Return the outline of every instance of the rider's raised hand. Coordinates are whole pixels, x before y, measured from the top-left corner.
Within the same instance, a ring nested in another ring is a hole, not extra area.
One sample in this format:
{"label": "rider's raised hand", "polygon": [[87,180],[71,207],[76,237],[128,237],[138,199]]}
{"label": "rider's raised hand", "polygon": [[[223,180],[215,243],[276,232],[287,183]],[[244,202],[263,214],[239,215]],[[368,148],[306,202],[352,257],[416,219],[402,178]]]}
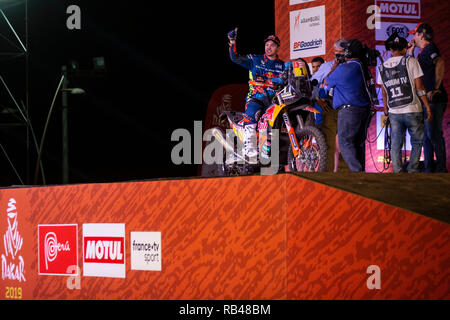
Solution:
{"label": "rider's raised hand", "polygon": [[236,26],[236,28],[230,31],[230,33],[229,31],[227,35],[229,40],[232,41],[236,41],[238,28]]}

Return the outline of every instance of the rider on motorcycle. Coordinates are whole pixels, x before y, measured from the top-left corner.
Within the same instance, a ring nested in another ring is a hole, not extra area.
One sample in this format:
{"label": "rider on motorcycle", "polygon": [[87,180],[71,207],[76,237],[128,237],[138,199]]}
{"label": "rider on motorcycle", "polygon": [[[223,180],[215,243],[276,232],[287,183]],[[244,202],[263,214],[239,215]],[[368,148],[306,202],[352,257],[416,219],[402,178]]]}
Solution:
{"label": "rider on motorcycle", "polygon": [[247,156],[252,162],[256,161],[257,150],[256,139],[256,131],[257,121],[261,111],[271,105],[272,100],[277,90],[284,84],[283,74],[285,69],[285,65],[283,61],[279,59],[277,54],[280,46],[280,39],[276,36],[272,35],[264,40],[265,46],[265,55],[249,55],[245,56],[237,54],[236,45],[237,28],[228,33],[230,58],[235,63],[249,70],[250,71],[249,90],[246,102],[244,118],[244,151]]}

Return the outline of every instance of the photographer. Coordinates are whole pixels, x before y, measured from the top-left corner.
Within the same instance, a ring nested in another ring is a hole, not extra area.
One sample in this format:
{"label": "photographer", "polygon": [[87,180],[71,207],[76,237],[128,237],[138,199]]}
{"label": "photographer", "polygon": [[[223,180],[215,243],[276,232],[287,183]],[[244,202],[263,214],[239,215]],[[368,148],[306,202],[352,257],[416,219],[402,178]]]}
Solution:
{"label": "photographer", "polygon": [[355,39],[349,41],[343,54],[336,55],[336,60],[339,62],[334,64],[330,73],[325,79],[325,85],[333,89],[333,108],[338,111],[338,128],[339,144],[342,156],[349,168],[351,172],[364,172],[365,168],[365,149],[366,129],[370,114],[370,107],[372,102],[367,85],[367,79],[371,77],[368,69],[366,65],[362,63],[361,58],[364,54],[362,43]]}
{"label": "photographer", "polygon": [[[323,84],[324,78],[331,72],[332,68],[338,64],[337,59],[332,60],[321,64],[319,70],[313,74],[312,79],[316,79],[318,82],[318,86],[314,87],[313,96],[316,100],[319,107],[315,106],[320,112],[320,114],[316,114],[316,125],[318,125],[324,133],[326,137],[327,145],[330,151],[328,158],[328,162],[327,167],[334,172],[337,172],[339,167],[339,161],[340,151],[338,142],[337,127],[337,111],[331,108],[332,102],[332,98],[329,94],[330,89]],[[348,40],[344,38],[341,38],[334,43],[333,52],[335,56],[343,56]]]}
{"label": "photographer", "polygon": [[402,166],[401,149],[404,140],[406,127],[410,135],[410,140],[412,148],[410,156],[410,160],[407,168],[407,172],[419,172],[419,160],[421,152],[424,134],[423,111],[421,101],[425,104],[427,117],[426,122],[430,123],[432,115],[426,93],[422,81],[423,73],[418,61],[414,58],[405,56],[408,44],[407,40],[395,33],[386,40],[385,45],[386,49],[392,53],[392,57],[379,66],[379,75],[377,82],[382,85],[383,102],[385,115],[389,116],[391,128],[391,139],[392,143],[391,148],[392,161],[395,173],[402,172]]}

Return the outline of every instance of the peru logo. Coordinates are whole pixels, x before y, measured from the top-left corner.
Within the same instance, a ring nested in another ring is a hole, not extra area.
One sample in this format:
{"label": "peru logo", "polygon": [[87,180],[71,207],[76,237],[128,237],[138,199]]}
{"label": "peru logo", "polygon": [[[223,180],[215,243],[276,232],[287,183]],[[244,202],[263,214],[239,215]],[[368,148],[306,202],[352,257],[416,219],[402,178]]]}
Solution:
{"label": "peru logo", "polygon": [[45,225],[38,225],[38,275],[59,275],[66,276],[75,274],[68,272],[69,266],[78,266],[77,242],[78,240],[78,224],[49,224]]}

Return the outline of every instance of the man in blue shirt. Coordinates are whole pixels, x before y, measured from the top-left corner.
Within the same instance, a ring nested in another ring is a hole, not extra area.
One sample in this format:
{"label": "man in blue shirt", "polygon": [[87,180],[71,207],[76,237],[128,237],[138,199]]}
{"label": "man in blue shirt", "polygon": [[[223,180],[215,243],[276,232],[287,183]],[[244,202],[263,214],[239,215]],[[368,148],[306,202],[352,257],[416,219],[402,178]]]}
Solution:
{"label": "man in blue shirt", "polygon": [[371,101],[365,85],[365,80],[361,63],[359,59],[363,45],[358,40],[354,39],[347,44],[345,59],[344,63],[334,63],[331,69],[331,73],[324,80],[325,85],[333,89],[333,108],[338,110],[338,127],[339,145],[342,156],[349,168],[351,172],[364,172],[365,168],[365,149],[366,129],[370,114],[370,109]]}
{"label": "man in blue shirt", "polygon": [[[443,136],[442,123],[448,100],[447,94],[443,85],[443,81],[445,66],[444,62],[436,45],[432,40],[434,35],[431,26],[425,23],[419,23],[414,30],[412,30],[408,33],[414,34],[414,38],[409,43],[408,55],[412,56],[416,45],[421,49],[417,58],[424,74],[423,78],[423,82],[433,115],[430,123],[425,123],[425,132],[423,144],[424,152],[424,172],[448,172],[446,168],[446,158],[445,141]],[[436,155],[436,164],[434,164],[434,152]],[[425,108],[423,113],[427,114]]]}
{"label": "man in blue shirt", "polygon": [[[313,92],[313,99],[321,98],[316,101],[322,102],[320,107],[316,104],[316,108],[321,112],[319,117],[316,116],[316,124],[319,124],[321,128],[325,133],[327,144],[330,150],[334,149],[334,156],[329,155],[329,167],[333,166],[333,172],[337,172],[339,165],[339,158],[340,152],[337,131],[337,112],[328,110],[327,103],[333,101],[329,95],[330,87],[324,86],[323,81],[327,75],[331,72],[333,65],[338,62],[334,59],[324,63],[322,63],[318,71],[314,73],[311,79],[319,81]],[[343,57],[344,52],[348,41],[346,38],[341,38],[335,42],[333,46],[335,57]],[[333,159],[334,163],[332,165],[330,160]],[[328,119],[325,119],[323,113],[326,113],[325,117]]]}

